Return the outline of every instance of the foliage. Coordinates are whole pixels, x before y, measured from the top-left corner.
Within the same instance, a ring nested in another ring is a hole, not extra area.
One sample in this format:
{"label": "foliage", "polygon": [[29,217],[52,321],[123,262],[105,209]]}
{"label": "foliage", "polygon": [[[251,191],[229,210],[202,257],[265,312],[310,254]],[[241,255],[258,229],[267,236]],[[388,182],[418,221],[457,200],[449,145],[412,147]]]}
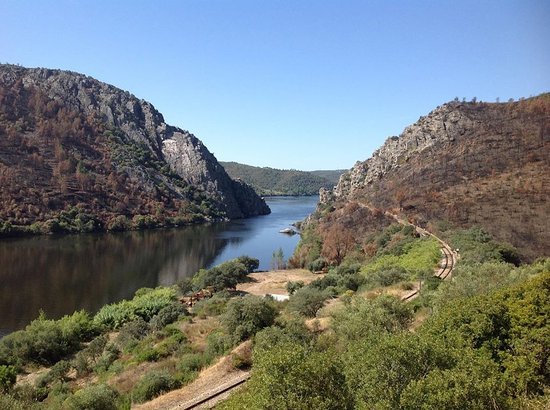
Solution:
{"label": "foliage", "polygon": [[326,293],[313,287],[308,286],[297,290],[289,299],[288,308],[290,311],[294,311],[306,317],[314,317],[319,309],[324,305],[324,302],[328,297]]}
{"label": "foliage", "polygon": [[106,384],[98,384],[96,385],[92,385],[79,390],[69,397],[63,404],[63,409],[80,410],[114,410],[119,409],[124,405],[125,401],[115,389]]}
{"label": "foliage", "polygon": [[42,314],[23,329],[8,335],[0,340],[0,363],[22,365],[31,362],[48,365],[54,364],[65,356],[78,350],[83,342],[94,336],[97,332],[97,328],[85,311],[79,311],[58,320],[49,320]]}
{"label": "foliage", "polygon": [[15,367],[10,365],[0,365],[0,391],[5,392],[9,391],[15,383],[17,374]]}
{"label": "foliage", "polygon": [[176,298],[176,292],[175,288],[158,287],[157,289],[143,288],[136,291],[135,297],[129,301],[125,300],[112,304],[106,305],[94,316],[94,323],[113,329],[118,328],[127,322],[134,320],[139,317],[147,321],[157,314],[164,308],[174,302]]}
{"label": "foliage", "polygon": [[180,303],[176,302],[171,304],[164,307],[151,319],[150,324],[151,329],[156,330],[160,330],[166,326],[176,321],[180,318],[189,314],[186,308]]}
{"label": "foliage", "polygon": [[289,295],[290,295],[294,294],[297,290],[305,286],[303,281],[289,281],[288,283],[287,281],[286,289]]}
{"label": "foliage", "polygon": [[405,330],[410,324],[413,318],[413,313],[409,306],[398,299],[388,295],[384,295],[371,300],[358,297],[352,298],[351,303],[343,308],[333,313],[332,318],[332,327],[337,335],[345,344],[351,341],[375,337],[378,337],[383,334]]}
{"label": "foliage", "polygon": [[292,170],[282,170],[265,167],[261,168],[232,162],[220,162],[230,176],[234,179],[240,179],[252,186],[259,195],[289,195],[293,196],[306,195],[317,195],[321,187],[330,188],[334,185],[333,179],[336,177],[330,172],[340,175],[341,171],[326,171],[332,180],[326,179],[325,174],[317,175],[311,172]]}
{"label": "foliage", "polygon": [[331,351],[319,352],[298,343],[284,342],[277,345],[268,350],[254,350],[254,371],[243,393],[239,392],[219,407],[223,409],[260,408],[295,409],[353,409],[351,394],[346,385],[343,367],[336,354]]}
{"label": "foliage", "polygon": [[286,269],[287,266],[284,258],[284,254],[282,248],[279,248],[279,249],[273,252],[271,262],[271,269],[274,270]]}
{"label": "foliage", "polygon": [[132,393],[132,401],[134,402],[141,403],[149,400],[161,394],[179,387],[180,386],[180,382],[167,372],[163,371],[159,371],[157,372],[151,372],[144,375],[133,388]]}
{"label": "foliage", "polygon": [[391,253],[385,254],[378,257],[371,262],[362,270],[367,277],[373,274],[375,275],[374,281],[379,280],[380,276],[384,276],[384,273],[376,273],[380,271],[385,272],[393,270],[400,271],[405,271],[410,275],[416,277],[421,277],[430,275],[433,271],[434,267],[441,257],[441,253],[439,249],[439,244],[434,238],[421,238],[408,243],[404,248],[399,250],[399,256]]}
{"label": "foliage", "polygon": [[193,276],[192,283],[193,289],[198,290],[207,288],[211,288],[215,291],[220,291],[226,289],[234,289],[238,283],[246,281],[248,274],[252,273],[259,265],[259,260],[244,256],[232,260],[225,262],[210,269],[202,269]]}
{"label": "foliage", "polygon": [[277,314],[277,311],[272,301],[252,295],[248,295],[244,297],[233,298],[228,302],[226,312],[221,316],[221,321],[234,341],[237,342],[250,338],[261,329],[272,325]]}

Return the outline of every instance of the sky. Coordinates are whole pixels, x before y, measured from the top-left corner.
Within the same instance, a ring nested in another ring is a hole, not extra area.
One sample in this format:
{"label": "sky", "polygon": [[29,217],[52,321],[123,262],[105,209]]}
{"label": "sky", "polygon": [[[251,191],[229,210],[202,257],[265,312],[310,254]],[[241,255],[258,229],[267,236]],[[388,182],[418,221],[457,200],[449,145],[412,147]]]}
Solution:
{"label": "sky", "polygon": [[493,102],[532,96],[550,91],[550,0],[375,1],[319,0],[55,0],[0,0],[0,62],[32,67],[58,68],[83,73],[118,87],[152,103],[163,114],[166,122],[194,133],[220,161],[234,161],[257,166],[305,170],[350,168],[355,162],[367,159],[389,136],[398,135],[421,116],[455,97]]}

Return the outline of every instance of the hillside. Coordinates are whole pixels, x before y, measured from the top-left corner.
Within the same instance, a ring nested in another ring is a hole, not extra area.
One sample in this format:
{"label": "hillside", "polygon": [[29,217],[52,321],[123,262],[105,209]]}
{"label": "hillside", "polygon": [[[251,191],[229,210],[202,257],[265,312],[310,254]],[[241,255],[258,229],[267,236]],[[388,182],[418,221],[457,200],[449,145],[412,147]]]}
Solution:
{"label": "hillside", "polygon": [[269,208],[245,183],[232,180],[200,140],[188,132],[165,123],[163,117],[151,104],[115,87],[77,73],[46,69],[30,69],[9,65],[0,65],[0,234],[16,234],[22,232],[43,233],[61,231],[79,232],[106,229],[110,230],[182,224],[230,218],[239,218],[269,213]]}
{"label": "hillside", "polygon": [[[404,130],[400,137],[390,137],[371,158],[357,164],[341,177],[333,191],[322,191],[320,210],[324,210],[324,220],[335,218],[337,213],[343,213],[348,220],[351,214],[342,210],[354,204],[367,204],[372,209],[389,210],[436,231],[444,226],[464,227],[479,226],[498,240],[516,246],[524,259],[530,260],[550,254],[550,108],[550,94],[544,94],[537,97],[515,102],[502,103],[450,102],[439,107]],[[365,238],[355,238],[359,245]]]}
{"label": "hillside", "polygon": [[339,177],[344,171],[314,171],[310,172],[294,170],[283,170],[266,167],[258,167],[231,162],[221,162],[228,174],[235,179],[239,179],[252,186],[259,195],[267,196],[272,195],[289,195],[293,196],[308,195],[317,195],[321,188],[332,188]]}

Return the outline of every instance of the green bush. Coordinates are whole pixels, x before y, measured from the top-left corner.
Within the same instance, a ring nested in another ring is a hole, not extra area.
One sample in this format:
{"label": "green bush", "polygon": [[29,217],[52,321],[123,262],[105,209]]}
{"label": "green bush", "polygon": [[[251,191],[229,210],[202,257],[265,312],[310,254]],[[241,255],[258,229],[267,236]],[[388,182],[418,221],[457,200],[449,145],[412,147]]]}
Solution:
{"label": "green bush", "polygon": [[132,390],[132,402],[141,403],[152,399],[161,394],[172,390],[180,386],[180,382],[171,375],[163,370],[159,372],[153,372],[145,374],[137,383]]}
{"label": "green bush", "polygon": [[44,387],[53,383],[58,382],[62,382],[66,381],[66,376],[71,368],[71,363],[65,360],[61,360],[54,365],[49,371],[37,379],[36,383],[37,387]]}
{"label": "green bush", "polygon": [[135,320],[125,324],[121,327],[118,335],[116,341],[119,346],[124,350],[128,350],[135,346],[138,342],[146,337],[150,331],[150,327],[143,319],[139,318]]}
{"label": "green bush", "polygon": [[125,401],[115,389],[106,384],[100,384],[96,385],[92,385],[79,390],[64,401],[63,406],[64,409],[79,410],[115,410],[124,407]]}
{"label": "green bush", "polygon": [[176,292],[175,288],[159,287],[155,289],[145,288],[137,290],[135,296],[131,301],[124,300],[120,302],[104,306],[94,317],[94,322],[99,325],[112,329],[117,329],[125,323],[132,321],[139,317],[147,321],[160,312],[165,307],[176,301]]}
{"label": "green bush", "polygon": [[220,315],[225,312],[228,301],[231,299],[231,294],[226,291],[222,291],[214,294],[214,296],[208,299],[204,299],[197,302],[193,307],[193,311],[195,315],[199,317],[216,316]]}
{"label": "green bush", "polygon": [[150,320],[150,325],[153,330],[161,330],[166,326],[180,319],[180,318],[189,314],[187,310],[181,303],[177,302],[164,307]]}
{"label": "green bush", "polygon": [[15,367],[10,365],[6,366],[7,365],[0,365],[0,391],[6,392],[10,390],[16,381],[17,373]]}
{"label": "green bush", "polygon": [[286,286],[286,289],[289,295],[290,295],[294,294],[297,290],[305,286],[303,281],[289,281]]}
{"label": "green bush", "polygon": [[314,317],[319,309],[324,305],[324,302],[327,298],[327,293],[313,287],[305,287],[298,290],[289,298],[288,310],[297,312],[302,315],[308,317]]}
{"label": "green bush", "polygon": [[52,365],[65,356],[78,350],[83,342],[94,336],[97,332],[97,328],[86,312],[81,311],[57,320],[49,320],[42,314],[34,320],[23,330],[8,335],[0,340],[0,364],[16,364],[20,365],[31,362],[47,365]]}
{"label": "green bush", "polygon": [[272,325],[277,314],[277,311],[272,301],[256,296],[248,295],[244,297],[232,298],[227,305],[227,310],[220,320],[235,343],[249,338],[261,329]]}
{"label": "green bush", "polygon": [[178,364],[178,370],[184,373],[198,372],[208,364],[208,361],[206,355],[199,353],[187,353],[182,356]]}

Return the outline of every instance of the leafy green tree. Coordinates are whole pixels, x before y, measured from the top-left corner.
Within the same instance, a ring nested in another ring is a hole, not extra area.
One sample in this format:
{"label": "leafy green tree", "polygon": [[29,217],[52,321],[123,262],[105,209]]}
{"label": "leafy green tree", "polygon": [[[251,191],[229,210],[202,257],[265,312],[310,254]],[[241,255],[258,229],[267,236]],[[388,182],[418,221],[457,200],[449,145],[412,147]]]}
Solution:
{"label": "leafy green tree", "polygon": [[329,350],[322,352],[316,351],[300,343],[286,341],[266,350],[254,350],[254,372],[244,392],[238,393],[227,402],[222,404],[221,409],[240,409],[245,408],[294,410],[309,409],[353,409],[353,398],[347,386],[342,365],[334,351]]}
{"label": "leafy green tree", "polygon": [[250,295],[240,298],[234,298],[229,301],[226,312],[222,315],[221,320],[228,332],[236,343],[249,338],[262,329],[272,325],[277,314],[277,310],[272,302],[261,297]]}
{"label": "leafy green tree", "polygon": [[384,295],[372,300],[357,297],[353,298],[350,304],[343,309],[335,312],[332,317],[332,327],[339,338],[345,343],[356,340],[359,340],[374,336],[378,336],[383,333],[391,333],[407,329],[411,322],[413,317],[413,313],[409,305],[405,304],[396,298],[388,295]]}
{"label": "leafy green tree", "polygon": [[294,311],[306,317],[314,317],[319,309],[324,305],[324,302],[327,298],[327,294],[324,292],[308,286],[297,290],[294,294],[290,296],[289,301],[288,308],[290,311]]}
{"label": "leafy green tree", "polygon": [[454,361],[444,343],[440,341],[435,341],[407,332],[396,334],[390,334],[368,342],[358,341],[351,343],[344,354],[345,371],[350,391],[354,392],[358,408],[395,409],[399,408],[402,393],[411,382],[426,377],[433,369],[447,369],[452,367]]}
{"label": "leafy green tree", "polygon": [[470,409],[474,410],[495,409],[509,409],[509,400],[506,394],[506,388],[503,375],[495,362],[481,355],[475,355],[467,351],[462,351],[463,359],[454,367],[450,369],[435,369],[422,378],[411,381],[401,394],[400,401],[400,408],[410,410],[425,410],[438,409],[455,410]]}

